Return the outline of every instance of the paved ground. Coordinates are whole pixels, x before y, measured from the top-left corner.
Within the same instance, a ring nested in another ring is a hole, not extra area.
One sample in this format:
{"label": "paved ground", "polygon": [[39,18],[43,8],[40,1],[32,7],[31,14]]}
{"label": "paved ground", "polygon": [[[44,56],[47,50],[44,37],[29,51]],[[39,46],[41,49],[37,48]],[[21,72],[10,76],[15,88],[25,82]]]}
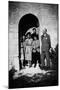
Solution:
{"label": "paved ground", "polygon": [[36,68],[32,67],[31,68],[27,67],[26,68],[21,70],[22,71],[14,72],[12,69],[9,73],[9,77],[10,75],[9,82],[9,88],[19,88],[30,87],[34,87],[47,86],[51,86],[58,85],[58,79],[57,70],[41,70],[38,66],[37,64]]}

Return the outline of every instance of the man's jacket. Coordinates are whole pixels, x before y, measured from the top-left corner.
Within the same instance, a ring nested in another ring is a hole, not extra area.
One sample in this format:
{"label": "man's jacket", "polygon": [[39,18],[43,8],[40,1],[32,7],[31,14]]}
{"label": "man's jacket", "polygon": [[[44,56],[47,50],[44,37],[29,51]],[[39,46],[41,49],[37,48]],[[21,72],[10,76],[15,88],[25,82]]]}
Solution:
{"label": "man's jacket", "polygon": [[49,50],[51,47],[50,37],[47,33],[46,36],[42,35],[41,38],[42,45],[41,50],[44,51],[49,51]]}

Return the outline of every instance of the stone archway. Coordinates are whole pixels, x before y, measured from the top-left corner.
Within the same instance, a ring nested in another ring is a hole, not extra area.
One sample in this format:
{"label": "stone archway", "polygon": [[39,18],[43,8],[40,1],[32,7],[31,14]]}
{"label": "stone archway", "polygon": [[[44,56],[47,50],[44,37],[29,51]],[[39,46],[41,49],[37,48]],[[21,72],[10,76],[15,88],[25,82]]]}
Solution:
{"label": "stone archway", "polygon": [[19,22],[18,29],[18,43],[19,47],[18,45],[19,49],[18,47],[19,53],[19,62],[20,60],[20,53],[21,55],[20,50],[21,42],[20,41],[21,37],[26,33],[29,28],[36,27],[36,28],[39,27],[39,20],[38,19],[34,14],[28,13],[29,14],[24,14],[26,15],[22,16]]}

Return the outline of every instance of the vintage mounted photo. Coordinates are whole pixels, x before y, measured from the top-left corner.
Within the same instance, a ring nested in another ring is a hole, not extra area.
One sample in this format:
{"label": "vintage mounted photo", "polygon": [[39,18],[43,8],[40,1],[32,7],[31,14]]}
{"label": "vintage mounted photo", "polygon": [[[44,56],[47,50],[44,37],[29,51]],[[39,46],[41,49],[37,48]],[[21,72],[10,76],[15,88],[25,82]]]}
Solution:
{"label": "vintage mounted photo", "polygon": [[40,3],[23,2],[9,1],[8,4],[8,36],[8,55],[8,63],[9,69],[8,67],[9,77],[9,88],[20,88],[33,87],[54,86],[58,85],[58,47],[59,43],[58,39],[59,35],[59,26],[58,20],[59,22],[58,11],[58,4]]}

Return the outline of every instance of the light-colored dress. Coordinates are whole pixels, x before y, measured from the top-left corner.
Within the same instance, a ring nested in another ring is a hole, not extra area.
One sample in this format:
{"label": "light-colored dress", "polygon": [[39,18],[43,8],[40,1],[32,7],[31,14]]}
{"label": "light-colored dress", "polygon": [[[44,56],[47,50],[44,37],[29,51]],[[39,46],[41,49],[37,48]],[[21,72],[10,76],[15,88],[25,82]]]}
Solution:
{"label": "light-colored dress", "polygon": [[32,41],[34,41],[30,38],[31,39],[26,39],[25,42],[26,46],[25,47],[25,60],[32,60]]}

